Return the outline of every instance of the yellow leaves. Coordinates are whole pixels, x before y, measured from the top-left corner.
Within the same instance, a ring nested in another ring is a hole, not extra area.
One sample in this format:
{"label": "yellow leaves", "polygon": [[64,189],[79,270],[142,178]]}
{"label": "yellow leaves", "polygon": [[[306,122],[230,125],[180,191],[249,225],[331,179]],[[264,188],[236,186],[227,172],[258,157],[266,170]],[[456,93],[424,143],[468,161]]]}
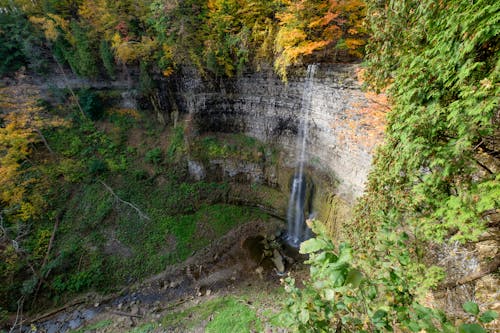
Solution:
{"label": "yellow leaves", "polygon": [[275,15],[279,20],[279,29],[275,41],[275,51],[277,55],[274,66],[279,75],[286,80],[286,68],[291,65],[297,65],[301,60],[302,56],[310,55],[319,50],[325,49],[326,46],[332,45],[332,56],[336,56],[338,49],[347,49],[352,55],[362,56],[360,50],[364,44],[364,33],[362,22],[364,18],[364,3],[359,0],[290,0],[284,2],[284,11]]}
{"label": "yellow leaves", "polygon": [[48,14],[47,17],[29,17],[30,22],[34,24],[39,26],[44,32],[45,37],[50,41],[55,41],[59,35],[60,32],[59,29],[66,33],[69,33],[69,26],[68,22],[59,16],[55,14]]}
{"label": "yellow leaves", "polygon": [[78,11],[79,15],[91,25],[94,33],[103,33],[109,37],[111,34],[110,28],[114,27],[118,23],[118,18],[112,15],[111,11],[107,4],[106,0],[84,0],[80,6]]}
{"label": "yellow leaves", "polygon": [[115,114],[121,116],[126,116],[136,119],[134,120],[138,120],[141,119],[141,115],[138,111],[134,109],[122,108],[114,108],[110,109],[106,112],[109,113],[111,115]]}
{"label": "yellow leaves", "polygon": [[4,125],[0,127],[0,202],[7,207],[11,207],[17,210],[17,217],[23,220],[27,220],[40,212],[44,206],[44,202],[42,196],[31,193],[28,197],[26,189],[36,187],[42,180],[25,174],[21,167],[26,161],[31,152],[32,145],[40,141],[41,130],[46,127],[64,124],[64,122],[44,115],[42,109],[35,104],[38,97],[38,91],[30,85],[22,84],[7,87],[0,89],[0,106],[4,111],[0,116]]}
{"label": "yellow leaves", "polygon": [[280,51],[288,50],[293,47],[297,46],[300,43],[304,41],[307,37],[306,33],[303,31],[295,28],[291,29],[283,28],[279,30],[279,31],[276,37],[276,48],[277,52],[282,52]]}
{"label": "yellow leaves", "polygon": [[118,33],[115,33],[112,39],[112,48],[114,49],[116,57],[121,63],[128,64],[140,60],[148,61],[153,54],[155,50],[157,50],[159,46],[157,41],[149,37],[145,36],[142,37],[140,42],[134,41],[129,41],[122,39]]}
{"label": "yellow leaves", "polygon": [[354,50],[359,47],[365,45],[365,41],[360,39],[352,38],[346,38],[345,43],[347,47],[351,50]]}
{"label": "yellow leaves", "polygon": [[56,26],[55,22],[46,18],[40,17],[30,17],[29,19],[31,23],[35,24],[40,26],[44,32],[46,38],[50,41],[55,41],[57,38],[59,34],[56,28]]}

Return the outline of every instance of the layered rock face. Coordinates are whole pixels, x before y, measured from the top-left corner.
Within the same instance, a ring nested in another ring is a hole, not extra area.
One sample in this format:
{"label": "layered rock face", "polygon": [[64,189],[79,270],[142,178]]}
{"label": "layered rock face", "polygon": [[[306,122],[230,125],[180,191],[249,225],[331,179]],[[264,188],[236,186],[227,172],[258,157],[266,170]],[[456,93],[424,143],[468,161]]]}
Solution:
{"label": "layered rock face", "polygon": [[[243,133],[266,143],[279,145],[285,152],[284,166],[292,168],[295,166],[296,138],[300,121],[302,98],[306,68],[296,69],[285,83],[269,70],[258,73],[244,74],[235,78],[223,78],[216,80],[203,80],[194,70],[184,69],[181,75],[164,83],[163,91],[170,90],[179,109],[189,114],[193,126],[198,133],[211,132],[222,132]],[[313,80],[309,130],[307,141],[308,170],[320,170],[330,175],[337,182],[336,193],[348,201],[362,194],[370,166],[373,147],[382,139],[383,121],[379,112],[371,112],[378,107],[361,89],[356,77],[357,65],[319,65]],[[170,97],[170,108],[174,107]]]}

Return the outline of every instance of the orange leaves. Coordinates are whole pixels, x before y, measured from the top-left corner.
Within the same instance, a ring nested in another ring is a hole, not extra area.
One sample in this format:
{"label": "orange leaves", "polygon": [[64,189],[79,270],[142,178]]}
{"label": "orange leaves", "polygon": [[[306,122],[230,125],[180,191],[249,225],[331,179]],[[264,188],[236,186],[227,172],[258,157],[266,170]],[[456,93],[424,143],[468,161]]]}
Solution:
{"label": "orange leaves", "polygon": [[[288,67],[300,63],[303,56],[310,55],[319,50],[325,50],[322,55],[331,54],[334,61],[338,50],[347,50],[350,54],[358,57],[362,56],[361,50],[364,45],[365,31],[361,28],[363,24],[365,7],[363,2],[359,0],[290,0],[284,2],[286,6],[283,12],[276,14],[279,21],[279,28],[275,42],[275,51],[277,55],[274,66],[279,75],[286,81],[286,72]],[[326,46],[335,46],[327,49]]]}
{"label": "orange leaves", "polygon": [[386,123],[386,115],[389,110],[389,105],[386,94],[376,94],[372,92],[360,93],[360,100],[363,102],[351,103],[350,108],[345,112],[349,115],[346,117],[338,117],[332,124],[332,128],[339,132],[338,137],[342,144],[349,147],[364,147],[365,150],[372,151],[376,145],[380,144],[382,141]]}

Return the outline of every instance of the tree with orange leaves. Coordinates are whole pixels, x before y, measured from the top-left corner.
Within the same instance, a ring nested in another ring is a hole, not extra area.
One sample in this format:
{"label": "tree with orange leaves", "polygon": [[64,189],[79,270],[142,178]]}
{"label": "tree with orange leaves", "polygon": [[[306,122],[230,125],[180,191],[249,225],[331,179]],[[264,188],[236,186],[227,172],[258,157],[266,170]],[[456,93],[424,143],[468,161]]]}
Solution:
{"label": "tree with orange leaves", "polygon": [[277,73],[285,80],[288,66],[299,64],[304,56],[308,56],[320,50],[332,61],[336,61],[340,53],[346,53],[352,56],[361,57],[366,35],[366,31],[363,24],[365,12],[364,2],[360,0],[349,1],[345,0],[286,0],[286,10],[277,14],[279,21],[279,29],[275,41],[275,47],[276,57],[274,65]]}

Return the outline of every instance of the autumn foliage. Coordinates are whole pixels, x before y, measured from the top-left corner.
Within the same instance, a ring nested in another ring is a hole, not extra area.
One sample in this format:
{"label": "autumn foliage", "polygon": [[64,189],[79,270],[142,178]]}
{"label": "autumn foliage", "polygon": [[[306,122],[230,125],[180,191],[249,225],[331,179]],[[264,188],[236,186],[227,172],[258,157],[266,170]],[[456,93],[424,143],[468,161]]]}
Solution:
{"label": "autumn foliage", "polygon": [[149,68],[169,76],[178,65],[187,64],[194,65],[203,73],[210,72],[214,74],[230,76],[242,72],[245,67],[251,65],[258,69],[266,64],[274,63],[275,70],[285,80],[288,68],[307,60],[334,62],[356,59],[362,56],[366,37],[366,30],[364,26],[365,6],[361,0],[188,0],[182,1],[160,0],[137,2],[129,0],[110,1],[106,0],[53,1],[47,0],[33,2],[17,0],[9,2],[3,15],[22,13],[34,27],[44,34],[46,47],[63,63],[67,63],[76,74],[89,77],[104,75],[114,78],[114,69],[110,64],[110,54],[115,65],[126,66],[147,63]]}

